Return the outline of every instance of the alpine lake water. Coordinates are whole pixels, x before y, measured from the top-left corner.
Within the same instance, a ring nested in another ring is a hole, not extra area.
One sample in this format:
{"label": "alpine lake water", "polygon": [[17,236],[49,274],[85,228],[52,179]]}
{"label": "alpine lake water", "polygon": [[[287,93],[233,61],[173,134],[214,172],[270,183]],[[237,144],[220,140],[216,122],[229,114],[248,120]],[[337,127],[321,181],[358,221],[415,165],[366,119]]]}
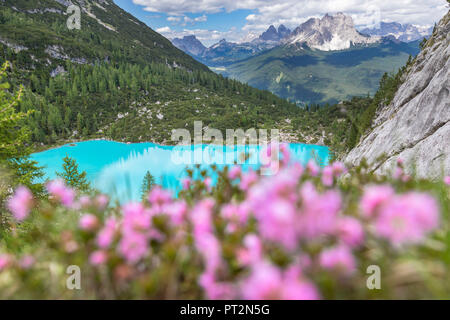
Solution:
{"label": "alpine lake water", "polygon": [[[31,159],[37,161],[39,165],[44,167],[45,179],[51,180],[56,178],[56,172],[62,172],[63,157],[69,156],[77,161],[79,171],[86,171],[88,180],[94,188],[108,195],[114,200],[124,203],[141,198],[141,189],[143,178],[148,170],[154,176],[157,184],[176,193],[181,189],[181,180],[187,175],[186,169],[195,167],[196,154],[203,155],[201,168],[210,169],[210,164],[216,164],[219,169],[233,162],[224,160],[229,159],[240,160],[245,153],[249,156],[248,160],[241,165],[244,171],[260,168],[259,157],[262,148],[257,145],[246,145],[230,147],[219,145],[165,146],[152,143],[124,143],[102,140],[95,140],[70,144],[31,155]],[[313,159],[325,166],[329,161],[329,148],[324,146],[290,143],[288,147],[291,153],[292,161],[297,161],[304,165]],[[184,157],[190,161],[181,161],[180,157]],[[213,184],[217,178],[212,175]]]}

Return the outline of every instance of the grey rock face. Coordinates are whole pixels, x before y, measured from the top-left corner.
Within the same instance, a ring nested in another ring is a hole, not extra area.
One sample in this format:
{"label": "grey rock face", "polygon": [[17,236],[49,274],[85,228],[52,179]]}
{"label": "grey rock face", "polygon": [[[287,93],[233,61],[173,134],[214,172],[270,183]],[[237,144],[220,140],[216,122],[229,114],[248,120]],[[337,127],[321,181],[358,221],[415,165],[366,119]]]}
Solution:
{"label": "grey rock face", "polygon": [[191,35],[189,36],[184,36],[182,39],[178,38],[173,39],[172,42],[176,47],[185,52],[192,54],[196,56],[201,56],[205,50],[206,48],[196,37],[195,35]]}
{"label": "grey rock face", "polygon": [[385,174],[393,168],[397,158],[404,159],[408,173],[416,173],[418,177],[424,177],[438,179],[444,174],[450,174],[450,63],[450,11],[439,23],[423,51],[419,54],[414,63],[407,72],[405,80],[399,89],[390,105],[380,109],[374,122],[372,132],[365,136],[356,148],[352,150],[344,161],[351,165],[357,165],[365,157],[372,168],[376,173]]}
{"label": "grey rock face", "polygon": [[358,32],[355,27],[351,16],[348,16],[342,13],[338,13],[333,16],[326,14],[322,19],[312,18],[307,21],[295,29],[289,37],[285,41],[285,43],[290,44],[306,43],[309,47],[324,51],[342,50],[350,48],[353,45],[365,45],[380,42],[380,37],[364,35]]}

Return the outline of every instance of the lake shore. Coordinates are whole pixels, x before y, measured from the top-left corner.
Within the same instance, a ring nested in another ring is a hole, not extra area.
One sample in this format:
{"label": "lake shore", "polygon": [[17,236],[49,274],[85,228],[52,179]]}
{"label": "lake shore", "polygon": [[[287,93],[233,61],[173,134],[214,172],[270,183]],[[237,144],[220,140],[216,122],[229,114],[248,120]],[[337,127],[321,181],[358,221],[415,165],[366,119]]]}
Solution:
{"label": "lake shore", "polygon": [[[100,138],[80,139],[74,139],[59,141],[53,144],[48,145],[36,144],[32,146],[33,149],[31,153],[37,153],[59,148],[66,145],[92,141],[107,141],[125,144],[135,144],[152,143],[156,145],[163,146],[173,147],[179,144],[171,144],[163,142],[145,141],[136,142],[124,141],[119,141],[115,140],[105,137],[98,137]],[[301,142],[284,141],[280,141],[280,143],[301,144],[309,145],[313,146],[328,147],[320,144],[313,144]],[[206,141],[202,144],[215,144]]]}

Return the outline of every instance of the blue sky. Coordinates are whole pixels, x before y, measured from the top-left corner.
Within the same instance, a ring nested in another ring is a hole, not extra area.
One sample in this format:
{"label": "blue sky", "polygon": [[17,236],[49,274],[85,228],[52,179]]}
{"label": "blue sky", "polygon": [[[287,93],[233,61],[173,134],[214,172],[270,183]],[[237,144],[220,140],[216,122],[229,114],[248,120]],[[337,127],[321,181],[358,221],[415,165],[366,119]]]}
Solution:
{"label": "blue sky", "polygon": [[265,30],[272,24],[276,26],[283,24],[292,29],[311,17],[321,17],[327,13],[343,12],[353,17],[355,24],[359,27],[374,27],[381,21],[407,23],[424,26],[431,26],[441,18],[448,10],[446,0],[113,0],[116,4],[132,14],[158,32],[169,38],[179,37],[194,34],[208,47],[223,38],[236,42],[251,39]]}

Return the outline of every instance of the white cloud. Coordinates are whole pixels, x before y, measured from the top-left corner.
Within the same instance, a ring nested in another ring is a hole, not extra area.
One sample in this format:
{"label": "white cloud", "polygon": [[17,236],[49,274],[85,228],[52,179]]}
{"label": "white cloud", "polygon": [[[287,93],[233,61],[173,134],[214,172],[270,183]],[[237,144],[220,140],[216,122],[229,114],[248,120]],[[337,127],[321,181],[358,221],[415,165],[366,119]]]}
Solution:
{"label": "white cloud", "polygon": [[167,21],[172,22],[174,23],[179,22],[181,21],[181,17],[177,16],[169,16],[167,19]]}
{"label": "white cloud", "polygon": [[155,31],[164,35],[164,34],[168,34],[172,32],[171,28],[167,26],[166,27],[162,27],[155,30]]}
{"label": "white cloud", "polygon": [[[446,0],[163,0],[131,0],[136,4],[144,6],[144,10],[151,12],[165,13],[181,19],[177,20],[173,19],[167,21],[174,23],[180,23],[182,27],[192,26],[196,23],[208,21],[206,14],[224,11],[230,12],[240,9],[248,9],[256,11],[247,16],[242,31],[232,28],[228,31],[197,29],[177,31],[171,30],[168,26],[156,30],[169,38],[180,37],[193,34],[208,47],[224,37],[229,41],[238,42],[248,34],[253,35],[263,32],[272,24],[276,26],[282,24],[293,29],[311,17],[321,17],[327,13],[343,12],[352,16],[357,27],[361,28],[374,26],[381,21],[390,22],[408,23],[431,26],[442,18],[448,10]],[[189,18],[186,13],[203,14],[196,18]]]}
{"label": "white cloud", "polygon": [[182,0],[132,0],[136,4],[144,6],[144,10],[152,12],[163,12],[173,15],[183,15],[187,13],[200,13],[204,14],[242,9],[256,10],[258,12],[248,16],[245,30],[250,31],[260,30],[271,24],[285,24],[289,27],[293,28],[310,17],[320,17],[327,13],[343,12],[352,15],[357,25],[366,26],[373,24],[374,17],[370,14],[375,10],[379,10],[381,21],[394,21],[402,23],[411,23],[421,25],[431,25],[436,22],[447,12],[446,6],[447,0]]}

